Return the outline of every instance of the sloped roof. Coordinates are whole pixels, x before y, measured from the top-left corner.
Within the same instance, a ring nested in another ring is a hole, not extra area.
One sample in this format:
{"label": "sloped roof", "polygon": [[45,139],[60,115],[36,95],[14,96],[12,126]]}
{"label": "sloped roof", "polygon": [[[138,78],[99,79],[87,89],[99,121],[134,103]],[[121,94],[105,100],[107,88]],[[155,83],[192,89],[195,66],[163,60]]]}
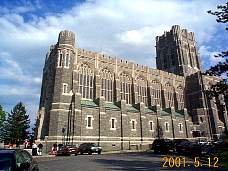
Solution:
{"label": "sloped roof", "polygon": [[147,107],[146,107],[145,108],[145,113],[154,113],[157,112],[152,109]]}
{"label": "sloped roof", "polygon": [[127,112],[138,113],[140,111],[131,105],[127,105]]}
{"label": "sloped roof", "polygon": [[81,99],[81,105],[82,107],[86,107],[93,108],[98,107],[98,106],[95,102],[91,100],[87,100],[83,99],[82,101]]}
{"label": "sloped roof", "polygon": [[175,116],[180,117],[184,117],[184,115],[183,111],[179,110],[175,112]]}
{"label": "sloped roof", "polygon": [[105,106],[106,110],[120,110],[120,108],[113,103],[111,102],[105,102]]}
{"label": "sloped roof", "polygon": [[171,116],[171,109],[170,108],[166,108],[161,111],[161,115],[166,116]]}

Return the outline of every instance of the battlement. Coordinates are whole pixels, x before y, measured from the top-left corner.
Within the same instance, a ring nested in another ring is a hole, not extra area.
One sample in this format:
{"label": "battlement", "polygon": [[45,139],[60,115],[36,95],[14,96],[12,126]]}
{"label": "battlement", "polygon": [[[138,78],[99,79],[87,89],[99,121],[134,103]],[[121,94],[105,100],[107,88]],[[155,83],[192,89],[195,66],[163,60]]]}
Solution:
{"label": "battlement", "polygon": [[63,44],[64,45],[69,45],[74,46],[75,44],[75,34],[71,31],[66,30],[62,31],[59,33],[58,44],[59,45]]}
{"label": "battlement", "polygon": [[188,39],[192,41],[195,41],[195,36],[193,32],[188,32],[188,30],[186,29],[180,29],[182,28],[178,25],[174,25],[174,27],[173,25],[170,31],[165,31],[163,35],[161,36],[157,36],[156,38],[156,42],[160,41],[165,38],[170,36],[171,35],[175,34],[176,35],[180,37],[183,37]]}
{"label": "battlement", "polygon": [[157,77],[159,78],[163,77],[170,80],[170,78],[174,79],[176,83],[177,82],[181,82],[184,83],[184,77],[171,73],[157,69],[148,67],[148,66],[143,65],[132,62],[119,57],[110,56],[106,54],[102,54],[98,52],[94,52],[87,50],[79,48],[77,48],[78,54],[79,55],[81,59],[86,60],[91,60],[91,59],[95,60],[96,57],[98,61],[108,64],[113,65],[117,64],[119,68],[124,68],[132,70],[134,70],[138,73],[142,73],[146,74],[143,76],[150,75],[153,79]]}

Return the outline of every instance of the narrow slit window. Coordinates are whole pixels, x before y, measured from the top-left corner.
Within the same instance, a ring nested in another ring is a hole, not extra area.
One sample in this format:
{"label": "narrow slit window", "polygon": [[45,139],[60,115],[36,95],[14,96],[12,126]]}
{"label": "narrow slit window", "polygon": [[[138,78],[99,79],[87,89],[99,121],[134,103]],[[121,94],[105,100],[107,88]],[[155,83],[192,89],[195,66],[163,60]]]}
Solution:
{"label": "narrow slit window", "polygon": [[165,129],[167,133],[169,130],[169,123],[167,122],[165,122]]}

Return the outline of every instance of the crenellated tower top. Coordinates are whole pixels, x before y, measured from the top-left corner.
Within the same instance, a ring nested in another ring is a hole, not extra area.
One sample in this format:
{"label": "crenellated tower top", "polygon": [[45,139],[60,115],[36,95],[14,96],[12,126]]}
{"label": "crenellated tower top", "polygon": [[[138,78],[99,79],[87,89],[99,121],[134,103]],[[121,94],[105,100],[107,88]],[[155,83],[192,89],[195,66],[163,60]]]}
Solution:
{"label": "crenellated tower top", "polygon": [[65,31],[61,31],[59,34],[58,43],[58,45],[64,44],[62,45],[70,45],[74,46],[75,44],[75,34],[71,31],[67,30],[63,30]]}

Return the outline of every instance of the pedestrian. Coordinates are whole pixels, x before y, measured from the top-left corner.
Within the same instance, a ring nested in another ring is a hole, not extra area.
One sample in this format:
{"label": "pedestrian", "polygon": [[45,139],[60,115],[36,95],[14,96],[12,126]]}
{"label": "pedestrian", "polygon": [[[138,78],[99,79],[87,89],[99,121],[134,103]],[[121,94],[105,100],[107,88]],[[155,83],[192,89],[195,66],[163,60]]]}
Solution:
{"label": "pedestrian", "polygon": [[39,145],[38,143],[38,155],[41,156],[42,155],[43,145],[41,142]]}
{"label": "pedestrian", "polygon": [[29,142],[26,138],[24,144],[25,149],[27,149],[29,145]]}
{"label": "pedestrian", "polygon": [[34,142],[32,146],[32,155],[35,156],[37,155],[37,146],[35,142]]}
{"label": "pedestrian", "polygon": [[52,150],[52,154],[54,154],[55,155],[57,151],[57,142],[53,144]]}

